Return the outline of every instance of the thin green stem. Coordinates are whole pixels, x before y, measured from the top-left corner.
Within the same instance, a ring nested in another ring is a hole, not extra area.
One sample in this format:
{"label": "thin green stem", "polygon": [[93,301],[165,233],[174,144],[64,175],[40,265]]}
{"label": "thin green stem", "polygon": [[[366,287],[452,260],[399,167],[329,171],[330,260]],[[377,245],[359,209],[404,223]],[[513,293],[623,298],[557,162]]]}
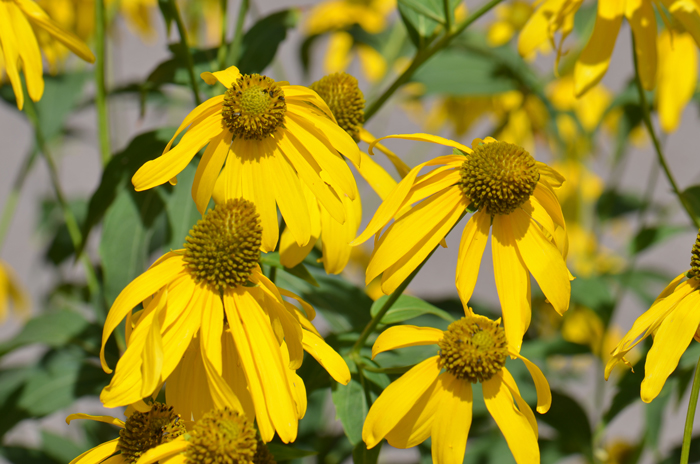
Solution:
{"label": "thin green stem", "polygon": [[[73,213],[70,209],[67,203],[61,186],[57,168],[55,161],[48,148],[45,140],[34,104],[28,99],[25,105],[25,112],[33,125],[37,146],[47,163],[51,181],[59,206],[61,210],[74,248],[78,250],[82,240],[82,235],[76,219]],[[86,276],[89,290],[92,295],[99,293],[99,285],[95,270],[87,255],[83,254],[81,260],[85,268]]]}
{"label": "thin green stem", "polygon": [[0,250],[1,250],[8,231],[14,217],[20,195],[21,190],[29,172],[38,154],[37,150],[31,150],[26,157],[22,166],[16,177],[11,190],[6,200],[2,210],[2,215],[0,218]]}
{"label": "thin green stem", "polygon": [[452,17],[450,4],[450,0],[443,0],[443,5],[445,21],[445,29],[448,34],[451,31],[452,27]]}
{"label": "thin green stem", "polygon": [[647,102],[645,92],[642,86],[640,77],[637,57],[635,52],[634,37],[633,38],[633,54],[635,73],[635,81],[639,96],[642,109],[643,121],[652,140],[657,156],[658,161],[662,168],[675,194],[696,228],[700,229],[700,220],[693,212],[690,206],[682,194],[671,172],[664,155],[659,141],[656,135],[653,127]]}
{"label": "thin green stem", "polygon": [[221,40],[217,55],[218,69],[222,70],[226,68],[227,40],[228,12],[228,0],[220,0],[221,20]]}
{"label": "thin green stem", "polygon": [[409,67],[400,75],[396,79],[368,108],[365,112],[365,123],[369,120],[397,90],[409,80],[418,68],[439,51],[444,48],[457,36],[478,19],[504,0],[491,0],[485,4],[469,16],[466,20],[451,31],[448,29],[444,36],[437,42],[433,45],[417,51]]}
{"label": "thin green stem", "polygon": [[181,17],[179,9],[175,0],[169,0],[173,17],[176,23],[180,39],[181,46],[186,57],[186,62],[191,85],[196,105],[200,105],[201,101],[199,93],[198,84],[194,69],[194,63],[191,51],[189,45],[187,32]]}
{"label": "thin green stem", "polygon": [[244,32],[244,22],[250,6],[250,0],[241,0],[233,39],[230,46],[228,54],[228,64],[232,66],[237,65],[240,58],[242,43]]}
{"label": "thin green stem", "polygon": [[109,126],[107,103],[105,79],[106,58],[105,45],[105,34],[106,24],[104,0],[96,0],[95,7],[95,12],[96,34],[95,39],[96,55],[95,72],[96,94],[96,105],[98,116],[98,126],[99,142],[102,162],[103,166],[107,164],[111,157]]}
{"label": "thin green stem", "polygon": [[690,448],[695,412],[700,391],[700,357],[696,366],[691,392],[687,413],[682,446],[680,464],[688,464]]}

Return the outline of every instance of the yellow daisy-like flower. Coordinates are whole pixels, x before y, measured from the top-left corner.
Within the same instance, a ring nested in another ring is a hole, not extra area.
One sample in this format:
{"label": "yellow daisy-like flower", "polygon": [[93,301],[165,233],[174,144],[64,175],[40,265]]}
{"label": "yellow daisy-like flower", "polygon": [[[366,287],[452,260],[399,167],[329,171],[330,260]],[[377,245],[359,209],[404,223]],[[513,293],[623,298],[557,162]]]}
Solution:
{"label": "yellow daisy-like flower", "polygon": [[29,97],[34,101],[39,101],[44,92],[43,67],[40,47],[34,30],[41,30],[47,33],[55,40],[63,44],[81,58],[91,63],[95,61],[95,57],[86,45],[71,33],[65,31],[52,19],[44,11],[37,3],[31,0],[1,0],[0,5],[0,52],[5,72],[11,83],[17,102],[17,107],[22,110],[24,102],[24,95],[19,74],[20,68],[24,73]]}
{"label": "yellow daisy-like flower", "polygon": [[159,463],[182,464],[188,463],[265,464],[276,464],[274,457],[265,444],[258,438],[253,424],[242,415],[227,408],[211,410],[193,425],[189,433],[155,447],[143,454],[137,464],[155,464]]}
{"label": "yellow daisy-like flower", "polygon": [[446,331],[433,328],[406,325],[389,328],[377,338],[372,351],[373,357],[384,351],[416,345],[439,345],[438,355],[421,362],[384,390],[371,407],[364,424],[362,437],[368,448],[375,447],[384,437],[393,447],[406,448],[416,446],[432,436],[432,459],[437,464],[462,464],[472,417],[472,383],[481,383],[486,406],[502,432],[518,464],[539,462],[538,427],[533,412],[520,395],[516,382],[505,366],[507,356],[521,358],[534,380],[538,396],[537,412],[546,413],[551,405],[551,394],[547,380],[537,366],[518,354],[518,350],[507,342],[500,320],[496,321],[474,314],[467,308],[467,316],[451,324]]}
{"label": "yellow daisy-like flower", "polygon": [[645,402],[651,402],[660,392],[669,376],[676,368],[681,356],[693,339],[700,341],[700,312],[698,308],[700,303],[700,253],[700,231],[691,253],[690,270],[676,277],[661,293],[648,310],[637,319],[629,331],[614,349],[605,369],[605,378],[608,378],[613,368],[621,361],[631,367],[631,363],[626,358],[628,352],[651,334],[654,338],[652,347],[648,352],[645,365],[645,377],[641,385],[641,399]]}
{"label": "yellow daisy-like flower", "polygon": [[[239,374],[237,382],[245,382],[263,440],[270,441],[276,431],[284,442],[295,440],[299,414],[298,395],[290,378],[290,371],[301,367],[304,349],[326,363],[324,356],[332,351],[318,335],[309,329],[310,324],[299,310],[284,300],[283,296],[297,300],[310,318],[314,317],[313,309],[294,294],[278,288],[263,275],[258,264],[262,232],[259,217],[252,203],[238,198],[215,206],[190,232],[184,249],[170,252],[157,260],[151,268],[128,285],[118,296],[109,312],[104,327],[100,357],[104,371],[112,372],[104,358],[104,346],[115,328],[126,318],[127,349],[119,361],[110,384],[102,391],[101,399],[107,408],[135,403],[157,392],[179,366],[193,380],[198,375],[206,379],[204,391],[188,391],[189,395],[211,395],[215,407],[227,406],[243,411],[241,401],[224,377],[223,335],[232,339],[238,361],[235,366],[225,365]],[[332,361],[339,381],[347,383],[351,375],[339,354]],[[197,342],[203,370],[188,362],[187,349]],[[144,309],[132,314],[132,309],[142,302]]]}
{"label": "yellow daisy-like flower", "polygon": [[[629,22],[635,39],[635,53],[637,58],[641,83],[645,89],[650,90],[656,86],[658,52],[657,49],[657,25],[655,5],[659,9],[663,4],[663,11],[657,12],[662,19],[669,15],[668,22],[674,22],[673,29],[686,30],[700,47],[700,6],[696,2],[680,0],[609,0],[598,2],[596,22],[591,37],[576,62],[574,71],[575,91],[577,96],[581,96],[598,83],[607,71],[623,18]],[[582,4],[582,0],[545,0],[540,5],[521,32],[519,42],[519,51],[523,56],[527,56],[548,39],[553,43],[556,31],[561,32],[561,39],[557,48],[560,55],[563,41],[573,30],[574,15]]]}
{"label": "yellow daisy-like flower", "polygon": [[71,414],[65,419],[69,425],[72,420],[85,419],[111,424],[120,427],[119,438],[108,441],[89,450],[72,460],[69,464],[135,464],[146,451],[164,443],[168,443],[180,437],[186,433],[185,423],[171,406],[156,402],[151,406],[146,408],[142,411],[138,411],[128,408],[126,421],[109,416],[97,416],[85,414]]}
{"label": "yellow daisy-like flower", "polygon": [[29,306],[29,298],[25,289],[22,287],[9,264],[4,261],[0,260],[0,322],[3,322],[7,317],[9,304],[12,303],[15,310],[22,314],[27,314]]}
{"label": "yellow daisy-like flower", "polygon": [[[274,251],[279,237],[277,205],[298,246],[306,246],[312,238],[311,219],[305,192],[310,192],[334,221],[342,225],[347,217],[347,208],[343,199],[355,200],[358,194],[353,174],[339,152],[359,164],[359,150],[352,138],[340,128],[325,102],[313,91],[305,87],[288,85],[260,75],[241,75],[236,66],[214,73],[202,73],[202,78],[209,84],[222,83],[227,89],[225,94],[209,99],[187,115],[161,157],[146,163],[137,171],[132,180],[137,191],[145,190],[175,179],[202,147],[207,146],[197,169],[192,194],[200,213],[205,211],[217,183],[223,200],[242,197],[255,203],[263,225],[262,251]],[[187,129],[179,143],[172,149],[173,140]]]}
{"label": "yellow daisy-like flower", "polygon": [[[475,140],[471,149],[457,142],[426,134],[411,134],[384,137],[432,142],[457,149],[456,154],[439,157],[416,166],[398,185],[381,205],[365,230],[352,244],[360,244],[381,231],[391,220],[396,219],[378,238],[366,273],[367,284],[381,274],[383,291],[390,294],[408,277],[441,241],[469,208],[477,211],[470,219],[463,232],[458,255],[456,285],[465,308],[474,290],[482,256],[492,227],[492,247],[496,284],[503,311],[509,343],[519,351],[523,336],[529,325],[531,316],[530,273],[534,276],[548,300],[560,315],[568,309],[570,294],[570,276],[564,260],[567,247],[566,228],[562,212],[553,188],[561,185],[563,178],[555,171],[543,163],[537,161],[521,147],[489,138]],[[417,176],[424,167],[437,167],[429,173]]]}

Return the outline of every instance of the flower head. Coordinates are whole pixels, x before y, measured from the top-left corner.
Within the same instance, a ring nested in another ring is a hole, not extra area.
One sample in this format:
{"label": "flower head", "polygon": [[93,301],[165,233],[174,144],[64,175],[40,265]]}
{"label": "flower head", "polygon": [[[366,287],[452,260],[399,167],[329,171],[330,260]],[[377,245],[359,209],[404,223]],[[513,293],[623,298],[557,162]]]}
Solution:
{"label": "flower head", "polygon": [[361,435],[369,448],[375,447],[384,437],[393,447],[406,448],[416,446],[431,436],[433,462],[439,464],[462,463],[472,416],[472,384],[481,383],[486,407],[502,431],[517,463],[539,462],[538,433],[537,425],[533,412],[521,397],[515,381],[505,366],[508,356],[521,358],[534,379],[538,398],[537,411],[545,414],[551,403],[551,394],[547,380],[537,366],[518,354],[517,350],[506,341],[504,330],[499,321],[473,314],[469,307],[466,317],[452,323],[446,331],[431,328],[406,325],[389,328],[377,338],[372,351],[373,357],[384,351],[410,346],[437,344],[438,354],[418,364],[384,390],[369,410]]}
{"label": "flower head", "polygon": [[[117,364],[114,376],[100,396],[106,407],[116,407],[134,403],[157,392],[166,381],[169,393],[173,383],[174,404],[183,417],[196,419],[213,407],[229,407],[257,418],[259,430],[264,440],[269,442],[276,430],[283,441],[288,442],[296,437],[298,419],[306,401],[294,383],[302,383],[293,371],[301,366],[304,349],[323,362],[332,364],[331,371],[340,382],[349,382],[349,372],[344,362],[319,336],[307,318],[314,319],[313,308],[293,294],[278,288],[263,275],[258,264],[261,235],[260,220],[253,203],[237,198],[218,205],[190,230],[185,249],[170,252],[157,260],[151,268],[128,285],[118,296],[108,314],[103,333],[101,359],[103,368],[111,373],[104,356],[105,343],[118,324],[126,317],[127,349]],[[187,382],[186,395],[202,401],[185,403],[177,396],[177,376]],[[307,315],[285,300],[283,296],[298,300]],[[143,310],[131,313],[139,303],[143,303]],[[237,362],[223,362],[228,358]]]}
{"label": "flower head", "polygon": [[180,142],[173,148],[174,137],[159,158],[146,163],[137,171],[132,180],[137,191],[146,190],[174,179],[189,163],[202,147],[207,146],[196,173],[192,194],[199,211],[203,214],[213,194],[218,204],[239,196],[253,202],[260,216],[263,229],[262,251],[274,251],[279,237],[277,206],[298,246],[306,247],[312,239],[312,217],[317,213],[309,210],[307,198],[315,199],[332,220],[342,225],[349,215],[343,199],[355,200],[359,196],[353,175],[340,153],[359,163],[359,152],[356,144],[349,135],[338,126],[326,103],[311,89],[275,81],[265,76],[241,74],[234,66],[223,71],[201,75],[208,84],[222,83],[227,89],[224,94],[207,100],[189,114],[176,132],[175,137],[186,130]]}
{"label": "flower head", "polygon": [[[383,202],[365,230],[352,244],[359,244],[380,232],[365,276],[368,283],[381,274],[383,291],[388,294],[394,291],[444,238],[466,211],[476,210],[463,231],[458,258],[456,284],[465,309],[474,289],[482,255],[492,228],[492,246],[496,283],[503,311],[508,342],[518,350],[530,321],[530,273],[534,276],[543,292],[556,311],[561,314],[568,308],[570,293],[570,275],[565,263],[567,247],[566,227],[559,203],[553,189],[561,185],[563,178],[546,164],[535,161],[522,147],[492,139],[475,140],[472,149],[453,141],[425,134],[412,134],[386,137],[427,141],[456,148],[455,154],[434,159],[415,167]],[[418,177],[423,168],[435,166],[434,170]],[[395,222],[381,232],[393,218]]]}
{"label": "flower head", "polygon": [[694,338],[700,342],[700,312],[697,308],[700,304],[700,231],[691,252],[690,270],[676,277],[661,293],[648,310],[637,319],[629,331],[618,344],[606,366],[605,373],[606,380],[615,366],[621,361],[631,367],[631,363],[626,358],[629,351],[649,336],[653,335],[653,344],[647,355],[645,366],[645,377],[641,385],[641,399],[645,402],[651,402],[661,391],[667,379],[677,366],[681,356]]}
{"label": "flower head", "polygon": [[19,71],[23,69],[29,96],[33,101],[38,101],[42,97],[44,89],[43,72],[43,66],[40,47],[34,29],[45,31],[52,38],[65,46],[81,58],[91,63],[95,61],[94,55],[82,41],[72,34],[63,30],[37,3],[31,0],[2,0],[0,4],[0,54],[5,72],[10,81],[20,110],[24,107],[24,96]]}

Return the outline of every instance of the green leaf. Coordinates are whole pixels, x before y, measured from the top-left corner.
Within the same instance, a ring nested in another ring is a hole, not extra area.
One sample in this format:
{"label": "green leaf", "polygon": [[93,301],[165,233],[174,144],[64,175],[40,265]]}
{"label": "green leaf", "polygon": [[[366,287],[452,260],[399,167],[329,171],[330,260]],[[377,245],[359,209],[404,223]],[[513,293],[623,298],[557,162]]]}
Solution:
{"label": "green leaf", "polygon": [[61,464],[60,461],[55,460],[40,450],[33,449],[15,446],[4,446],[0,448],[0,455],[5,459],[11,463],[16,464]]}
{"label": "green leaf", "polygon": [[39,315],[28,322],[16,336],[0,345],[0,357],[10,351],[22,346],[37,343],[45,344],[51,347],[59,347],[64,345],[82,332],[89,325],[83,316],[73,311],[67,310],[60,310],[55,312],[50,312]]}
{"label": "green leaf", "polygon": [[617,391],[609,408],[603,416],[603,422],[608,424],[621,412],[627,407],[640,399],[641,383],[645,375],[646,353],[645,355],[637,361],[632,370],[624,368],[624,372],[620,378],[617,385]]}
{"label": "green leaf", "polygon": [[373,448],[368,450],[365,443],[361,441],[354,446],[352,454],[353,458],[353,462],[356,464],[376,464],[378,460],[379,455],[381,448],[381,442]]}
{"label": "green leaf", "polygon": [[684,190],[681,195],[690,207],[695,217],[700,217],[700,185],[694,185]]}
{"label": "green leaf", "polygon": [[173,20],[174,20],[172,8],[169,0],[158,0],[158,5],[166,25],[166,37],[170,35],[170,32]]}
{"label": "green leaf", "polygon": [[628,271],[612,276],[619,284],[627,287],[631,290],[641,299],[645,306],[650,306],[664,287],[672,280],[673,276],[667,274],[656,270],[639,268],[632,271]]}
{"label": "green leaf", "polygon": [[268,450],[273,454],[275,461],[280,462],[304,458],[304,457],[317,455],[318,451],[308,450],[304,450],[276,443],[268,443],[267,446]]}
{"label": "green leaf", "polygon": [[606,325],[614,305],[614,301],[608,280],[602,277],[593,277],[589,278],[577,277],[571,284],[571,301],[575,303],[589,308],[596,312]]}
{"label": "green leaf", "polygon": [[300,263],[292,268],[287,268],[281,264],[279,254],[278,252],[271,252],[267,253],[261,253],[261,263],[270,266],[280,269],[318,288],[319,284],[303,263]]}
{"label": "green leaf", "polygon": [[638,195],[610,190],[606,190],[599,198],[596,205],[596,211],[600,220],[605,221],[623,216],[637,211],[645,205]]}
{"label": "green leaf", "polygon": [[87,216],[82,229],[83,241],[81,251],[87,241],[92,228],[99,223],[120,192],[133,189],[130,181],[135,172],[145,163],[160,156],[175,132],[175,128],[164,128],[158,130],[144,133],[135,137],[124,150],[114,155],[105,168],[99,185],[89,201]]}
{"label": "green leaf", "polygon": [[300,9],[289,9],[274,13],[260,20],[246,32],[242,40],[241,53],[237,66],[243,74],[261,73],[267,68],[274,58],[281,43],[286,39],[287,31],[296,27],[301,16]]}
{"label": "green leaf", "polygon": [[[407,29],[409,36],[416,48],[421,49],[425,47],[427,38],[431,36],[437,27],[445,23],[445,14],[442,0],[399,0],[397,6],[403,22]],[[454,11],[461,1],[458,0],[450,0],[450,13],[452,25],[454,23]]]}
{"label": "green leaf", "polygon": [[169,240],[165,247],[165,251],[183,248],[184,241],[191,229],[202,216],[197,209],[191,195],[191,188],[195,176],[197,159],[186,167],[178,176],[178,184],[172,187],[172,192],[168,195],[165,201],[165,205],[170,229]]}
{"label": "green leaf", "polygon": [[[75,253],[75,248],[69,232],[64,220],[63,214],[57,201],[50,200],[44,202],[43,209],[52,210],[48,213],[56,218],[54,221],[47,221],[46,226],[53,228],[52,232],[55,232],[45,256],[48,261],[58,266]],[[75,217],[79,225],[84,223],[87,210],[87,202],[83,199],[74,199],[68,202],[68,206]],[[48,223],[53,222],[53,227]]]}
{"label": "green leaf", "polygon": [[672,237],[680,233],[688,231],[689,227],[683,226],[662,225],[654,227],[648,227],[641,229],[630,244],[630,253],[635,254],[639,253]]}
{"label": "green leaf", "polygon": [[577,401],[570,397],[556,390],[552,389],[552,405],[547,414],[539,416],[539,419],[551,426],[557,434],[557,441],[561,450],[568,454],[571,453],[580,453],[586,456],[591,456],[591,443],[592,433],[589,421],[585,411]]}
{"label": "green leaf", "polygon": [[[25,382],[38,370],[35,366],[30,367],[13,368],[0,371],[0,410],[2,410],[2,414],[0,414],[0,438],[18,423],[30,416],[28,413],[18,405]],[[1,451],[3,446],[0,446]]]}
{"label": "green leaf", "polygon": [[66,438],[44,430],[41,430],[42,444],[42,451],[59,463],[66,463],[70,462],[84,452],[82,448]]}
{"label": "green leaf", "polygon": [[[427,314],[431,314],[437,316],[446,321],[453,322],[454,318],[448,313],[419,298],[407,295],[401,295],[385,315],[382,319],[381,323],[386,324],[392,324],[404,321]],[[389,297],[385,295],[376,300],[372,305],[370,313],[373,318],[377,314]]]}
{"label": "green leaf", "polygon": [[346,435],[351,443],[355,445],[362,442],[362,428],[369,409],[367,403],[364,390],[360,382],[354,376],[347,385],[336,384],[332,392],[332,399],[336,409],[336,418],[340,420]]}
{"label": "green leaf", "polygon": [[150,248],[150,241],[154,234],[154,226],[158,217],[164,210],[164,204],[157,192],[151,190],[137,193],[126,190],[122,190],[117,196],[116,200],[105,216],[102,235],[99,250],[102,261],[104,273],[104,288],[105,296],[108,306],[112,304],[118,295],[129,283],[146,269]]}

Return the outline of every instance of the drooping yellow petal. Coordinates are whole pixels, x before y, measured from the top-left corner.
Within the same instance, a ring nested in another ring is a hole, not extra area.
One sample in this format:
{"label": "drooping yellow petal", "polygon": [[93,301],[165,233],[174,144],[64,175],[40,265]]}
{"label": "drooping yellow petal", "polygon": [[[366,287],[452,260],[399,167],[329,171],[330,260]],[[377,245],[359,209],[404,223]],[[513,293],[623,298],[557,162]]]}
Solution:
{"label": "drooping yellow petal", "polygon": [[438,356],[434,356],[418,364],[386,388],[372,406],[365,420],[363,427],[362,437],[368,448],[372,448],[378,444],[398,423],[411,409],[414,404],[418,401],[425,391],[433,385],[440,372],[438,364]]}
{"label": "drooping yellow petal", "polygon": [[141,372],[143,379],[141,390],[141,397],[147,397],[156,390],[161,383],[161,373],[164,360],[164,353],[162,336],[161,331],[161,323],[164,318],[164,310],[168,296],[167,286],[153,298],[151,305],[155,306],[149,327],[147,328],[147,332],[142,360]]}
{"label": "drooping yellow petal", "polygon": [[323,231],[322,235],[323,261],[325,271],[329,274],[338,274],[343,271],[349,260],[352,250],[350,243],[356,235],[361,219],[361,205],[359,197],[353,200],[345,196],[342,199],[346,218],[345,222],[341,224],[334,220],[328,212],[321,206],[320,211],[321,227]]}
{"label": "drooping yellow petal", "polygon": [[[217,348],[220,350],[216,353],[213,348],[205,346],[205,342],[203,338],[200,343],[200,352],[203,365],[206,373],[208,388],[214,407],[218,409],[229,408],[243,414],[244,410],[238,398],[226,381],[222,376],[223,370],[219,373],[214,362],[221,362],[218,358],[222,358],[221,345],[222,341],[221,332],[215,337],[213,333],[210,337],[218,339]],[[217,361],[212,362],[213,357]],[[220,297],[216,295],[217,300]]]}
{"label": "drooping yellow petal", "polygon": [[435,415],[431,432],[432,442],[432,456],[433,462],[443,464],[462,464],[472,419],[472,406],[473,402],[471,382],[462,380],[449,373],[445,373],[440,376],[441,381],[439,385],[440,391],[440,402]]}
{"label": "drooping yellow petal", "polygon": [[36,2],[29,0],[15,0],[15,2],[34,25],[44,30],[84,60],[93,63],[95,58],[91,51],[82,41],[72,34],[64,30],[43,11]]}
{"label": "drooping yellow petal", "polygon": [[493,219],[492,241],[491,239],[495,280],[504,320],[504,330],[509,344],[519,353],[522,343],[522,339],[529,326],[531,315],[530,276],[526,266],[518,250],[510,221],[509,215],[496,215]]}
{"label": "drooping yellow petal", "polygon": [[514,350],[509,349],[509,354],[522,360],[525,364],[535,383],[537,394],[537,412],[544,415],[550,408],[552,399],[551,392],[548,382],[539,367],[524,357]]}
{"label": "drooping yellow petal", "polygon": [[163,381],[169,377],[183,356],[193,337],[199,330],[201,322],[201,299],[203,294],[188,274],[180,279],[181,285],[176,281],[168,287],[168,301],[165,309],[166,315],[162,325],[164,329],[162,339],[164,353],[169,353],[164,359],[162,367],[161,380]]}
{"label": "drooping yellow petal", "polygon": [[386,74],[387,66],[386,58],[374,48],[368,45],[359,43],[356,47],[358,58],[359,58],[362,71],[370,83],[376,83]]}
{"label": "drooping yellow petal", "polygon": [[661,0],[662,4],[666,7],[672,16],[681,23],[684,28],[693,38],[698,46],[700,48],[700,7],[698,7],[697,3],[691,0]]}
{"label": "drooping yellow petal", "polygon": [[154,448],[149,449],[139,457],[138,464],[153,464],[172,456],[184,452],[187,448],[189,442],[182,436],[169,442],[161,444]]}
{"label": "drooping yellow petal", "polygon": [[330,74],[340,72],[344,72],[350,64],[352,57],[351,53],[353,42],[352,36],[349,33],[342,31],[331,33],[328,40],[328,46],[324,61],[324,72]]}
{"label": "drooping yellow petal", "polygon": [[382,200],[386,199],[391,191],[396,187],[397,183],[384,169],[369,156],[365,153],[361,151],[361,164],[352,164]]}
{"label": "drooping yellow petal", "polygon": [[[233,391],[236,396],[239,400],[246,416],[250,418],[256,417],[254,405],[248,386],[244,371],[242,369],[242,365],[231,332],[227,330],[222,335],[223,363],[224,367],[223,378]],[[265,422],[269,423],[269,417],[264,410],[258,417],[258,422]]]}
{"label": "drooping yellow petal", "polygon": [[641,397],[644,402],[651,402],[660,392],[669,376],[676,368],[680,358],[691,342],[700,324],[700,312],[698,308],[700,304],[700,293],[695,291],[683,298],[665,318],[656,332],[653,345],[648,354],[645,366],[645,377],[641,386]]}
{"label": "drooping yellow petal", "polygon": [[[437,194],[418,205],[411,214],[405,216],[392,224],[375,248],[375,253],[367,270],[368,278],[370,274],[370,267],[374,262],[381,263],[394,262],[382,273],[382,290],[388,294],[392,293],[420,264],[438,245],[458,221],[468,206],[468,202],[458,186],[447,188],[444,194]],[[402,240],[403,249],[396,249],[391,246],[397,240]],[[422,209],[423,205],[427,208],[434,207],[433,215],[426,214]],[[372,282],[369,278],[366,283]]]}
{"label": "drooping yellow petal", "polygon": [[521,31],[518,40],[518,50],[521,56],[528,58],[532,56],[540,47],[550,39],[549,26],[551,18],[554,12],[561,9],[565,0],[546,0],[540,3]]}
{"label": "drooping yellow petal", "polygon": [[304,350],[311,354],[337,382],[346,385],[350,380],[350,372],[346,363],[340,355],[332,348],[319,336],[307,330],[303,330],[303,342]]}
{"label": "drooping yellow petal", "polygon": [[209,143],[197,167],[194,181],[192,187],[192,196],[201,215],[204,214],[211,198],[217,180],[228,155],[232,139],[231,132],[225,131],[223,133],[213,138]]}
{"label": "drooping yellow petal", "polygon": [[74,413],[76,414],[71,414],[65,418],[67,424],[70,424],[71,421],[81,419],[89,420],[106,423],[120,427],[124,428],[125,422],[117,418],[111,416],[101,415],[92,415],[80,413]]}
{"label": "drooping yellow petal", "polygon": [[682,112],[690,101],[695,91],[698,78],[698,54],[697,47],[690,34],[674,31],[672,34],[666,29],[659,34],[658,40],[659,54],[658,87],[656,99],[661,127],[667,133],[675,131],[680,123]]}
{"label": "drooping yellow petal", "polygon": [[500,373],[504,383],[510,392],[517,405],[519,410],[526,418],[536,436],[538,435],[538,426],[534,414],[529,406],[522,398],[516,383],[509,371],[504,367]]}
{"label": "drooping yellow petal", "polygon": [[119,439],[117,438],[101,444],[83,453],[71,461],[70,464],[101,464],[106,459],[117,452],[117,446]]}
{"label": "drooping yellow petal", "polygon": [[633,32],[635,45],[635,52],[637,59],[639,75],[642,86],[647,90],[651,90],[656,86],[657,64],[657,26],[655,12],[651,2],[647,0],[625,0],[625,16],[629,22]]}
{"label": "drooping yellow petal", "polygon": [[439,375],[420,397],[406,414],[386,436],[387,441],[391,446],[404,449],[415,446],[423,442],[431,435],[432,427],[442,396],[443,391],[441,383],[443,378],[448,374],[444,373]]}
{"label": "drooping yellow petal", "polygon": [[456,275],[456,285],[462,304],[466,307],[473,293],[476,283],[482,258],[488,239],[491,222],[491,217],[486,213],[481,211],[474,214],[469,220],[462,234],[459,250]]}
{"label": "drooping yellow petal", "polygon": [[548,185],[554,188],[560,188],[565,181],[565,178],[558,172],[546,164],[538,161],[536,161],[536,164],[540,173],[540,179],[546,181]]}
{"label": "drooping yellow petal", "polygon": [[241,75],[241,74],[238,68],[234,66],[227,68],[227,69],[215,72],[204,72],[199,75],[208,85],[214,85],[218,82],[225,86],[226,88],[230,88],[233,84]]}
{"label": "drooping yellow petal", "polygon": [[423,133],[415,133],[413,134],[400,134],[385,136],[371,142],[369,146],[369,153],[373,155],[373,148],[381,141],[387,139],[394,139],[394,138],[407,140],[429,142],[453,148],[456,148],[466,153],[472,153],[472,149],[458,142],[441,137]]}
{"label": "drooping yellow petal", "polygon": [[[173,407],[186,420],[198,420],[205,414],[215,407],[211,395],[207,394],[209,390],[207,373],[202,360],[199,338],[195,337],[188,346],[180,362],[168,378],[165,388],[166,402]],[[199,392],[193,395],[192,392]]]}
{"label": "drooping yellow petal", "polygon": [[163,154],[167,153],[170,149],[178,136],[182,131],[191,126],[194,127],[211,116],[221,112],[224,95],[218,95],[203,102],[194,109],[186,116],[165,148]]}
{"label": "drooping yellow petal", "polygon": [[217,375],[221,377],[223,368],[222,359],[221,333],[223,333],[224,315],[223,304],[218,293],[214,293],[203,286],[197,292],[201,294],[201,303],[197,305],[201,310],[201,323],[199,335],[202,352],[202,356],[208,359]]}
{"label": "drooping yellow petal", "polygon": [[519,252],[529,271],[534,277],[548,300],[557,312],[561,315],[568,309],[571,289],[568,270],[561,254],[557,247],[545,237],[537,224],[523,210],[517,210],[507,216],[509,221]]}
{"label": "drooping yellow petal", "polygon": [[599,82],[607,71],[616,40],[622,21],[625,5],[625,0],[606,0],[598,3],[597,17],[592,35],[576,63],[574,71],[575,89],[576,96],[580,97]]}
{"label": "drooping yellow petal", "polygon": [[108,373],[113,372],[107,365],[104,355],[104,347],[109,337],[116,327],[133,308],[147,298],[155,293],[168,283],[174,280],[176,276],[184,270],[184,263],[181,256],[176,255],[158,265],[151,268],[132,281],[117,297],[109,312],[103,329],[102,344],[100,355],[101,362],[103,369]]}
{"label": "drooping yellow petal", "polygon": [[[410,171],[410,169],[396,154],[381,143],[376,143],[374,147],[386,155],[386,156],[394,166],[401,178],[404,178]],[[376,137],[369,132],[364,128],[360,128],[359,136],[361,140],[369,144],[375,141]]]}
{"label": "drooping yellow petal", "polygon": [[535,464],[540,462],[540,457],[537,437],[532,429],[528,420],[515,406],[512,395],[503,380],[501,373],[497,373],[494,377],[482,383],[482,389],[486,406],[504,436],[515,459],[518,464]]}
{"label": "drooping yellow petal", "polygon": [[33,101],[38,101],[42,96],[44,89],[42,57],[36,37],[27,19],[17,6],[14,3],[10,2],[6,4],[9,13],[18,47],[17,51],[22,62],[22,68],[24,72],[28,93],[30,97]]}
{"label": "drooping yellow petal", "polygon": [[387,351],[405,347],[423,345],[437,344],[444,334],[442,330],[429,327],[422,327],[410,325],[401,325],[388,328],[378,336],[372,348],[372,360],[378,354]]}
{"label": "drooping yellow petal", "polygon": [[0,28],[3,32],[0,36],[0,44],[2,44],[2,51],[4,58],[5,66],[5,70],[12,86],[17,102],[18,109],[22,111],[24,100],[24,94],[19,74],[18,63],[19,55],[17,39],[14,32],[14,28],[10,20],[9,8],[12,5],[8,2],[0,2]]}
{"label": "drooping yellow petal", "polygon": [[317,199],[305,183],[301,183],[309,215],[310,229],[310,238],[306,246],[300,247],[289,230],[285,228],[280,238],[280,244],[279,248],[280,256],[280,261],[283,266],[291,268],[299,264],[304,260],[316,243],[321,234],[321,220],[319,206]]}
{"label": "drooping yellow petal", "polygon": [[169,181],[176,176],[186,167],[201,148],[207,144],[222,131],[220,114],[213,114],[198,124],[189,128],[178,144],[168,152],[153,160],[147,162],[133,175],[132,182],[136,191],[141,191],[149,189]]}

